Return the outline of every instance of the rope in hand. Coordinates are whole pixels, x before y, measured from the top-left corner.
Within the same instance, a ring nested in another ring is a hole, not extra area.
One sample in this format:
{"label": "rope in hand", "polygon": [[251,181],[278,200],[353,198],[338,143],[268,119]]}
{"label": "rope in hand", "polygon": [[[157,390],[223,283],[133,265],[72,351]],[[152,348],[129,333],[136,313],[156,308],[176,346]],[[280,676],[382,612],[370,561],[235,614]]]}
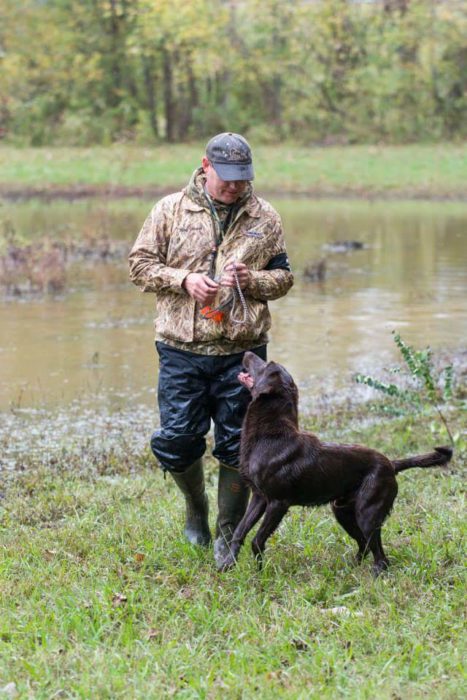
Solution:
{"label": "rope in hand", "polygon": [[242,290],[240,284],[237,273],[236,265],[233,261],[233,272],[236,285],[236,291],[238,295],[238,298],[243,309],[243,318],[240,320],[236,320],[233,316],[236,298],[235,293],[233,293],[233,297],[231,313],[231,323],[238,325],[245,324],[249,317],[249,313],[246,301]]}

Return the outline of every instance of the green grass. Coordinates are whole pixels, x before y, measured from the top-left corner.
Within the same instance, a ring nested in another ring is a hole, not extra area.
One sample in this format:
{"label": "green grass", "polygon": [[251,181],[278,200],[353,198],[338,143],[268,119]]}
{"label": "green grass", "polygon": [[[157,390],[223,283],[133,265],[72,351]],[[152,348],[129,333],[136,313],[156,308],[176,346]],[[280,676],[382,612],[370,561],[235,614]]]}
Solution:
{"label": "green grass", "polygon": [[[467,150],[464,144],[439,144],[433,145],[381,146],[362,146],[311,148],[288,145],[254,147],[256,186],[260,191],[271,192],[365,195],[375,193],[399,195],[442,197],[446,196],[465,197],[467,176]],[[174,189],[184,185],[193,169],[198,166],[205,145],[200,143],[147,148],[128,146],[81,148],[29,148],[19,149],[7,146],[0,147],[0,191],[5,189],[69,187],[83,185],[99,187],[108,185],[130,187]]]}
{"label": "green grass", "polygon": [[[236,569],[222,576],[214,571],[212,552],[191,547],[182,538],[183,514],[181,499],[172,481],[152,468],[152,459],[145,448],[131,448],[122,431],[120,450],[117,437],[99,449],[87,443],[81,453],[56,446],[56,453],[24,450],[17,476],[8,480],[0,511],[1,555],[0,572],[0,689],[14,682],[20,698],[262,698],[383,698],[463,698],[464,609],[462,468],[466,446],[460,441],[454,462],[447,470],[412,471],[399,477],[400,490],[395,509],[384,529],[384,541],[392,566],[389,573],[374,581],[369,560],[357,568],[353,562],[355,546],[333,520],[328,508],[291,511],[268,545],[264,570],[258,572],[246,543]],[[427,418],[386,418],[367,407],[354,411],[311,416],[304,422],[326,439],[363,442],[395,456],[426,450],[447,440]],[[208,459],[207,471],[214,526],[216,477],[214,463]],[[459,431],[463,418],[457,409],[450,414],[452,432]],[[13,418],[21,427],[24,416]],[[16,434],[10,422],[9,435]]]}

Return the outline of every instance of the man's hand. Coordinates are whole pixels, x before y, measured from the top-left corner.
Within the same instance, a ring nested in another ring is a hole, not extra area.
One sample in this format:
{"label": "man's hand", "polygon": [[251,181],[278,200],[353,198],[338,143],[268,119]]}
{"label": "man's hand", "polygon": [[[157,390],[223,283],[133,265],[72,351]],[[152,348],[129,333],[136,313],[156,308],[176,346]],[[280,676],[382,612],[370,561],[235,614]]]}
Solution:
{"label": "man's hand", "polygon": [[249,280],[249,271],[246,265],[238,262],[234,263],[233,262],[226,265],[222,276],[221,283],[223,286],[230,287],[237,287],[234,271],[234,266],[235,268],[237,277],[241,289],[245,289]]}
{"label": "man's hand", "polygon": [[181,285],[193,299],[203,304],[212,304],[219,289],[219,285],[206,275],[199,273],[189,273]]}

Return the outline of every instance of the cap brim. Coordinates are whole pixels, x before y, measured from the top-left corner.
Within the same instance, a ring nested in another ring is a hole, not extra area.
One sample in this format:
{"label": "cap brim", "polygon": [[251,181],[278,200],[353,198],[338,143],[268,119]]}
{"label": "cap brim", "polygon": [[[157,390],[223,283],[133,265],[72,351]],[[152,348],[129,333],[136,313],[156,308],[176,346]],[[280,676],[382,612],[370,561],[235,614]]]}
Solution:
{"label": "cap brim", "polygon": [[213,166],[218,176],[225,181],[240,181],[244,180],[249,181],[254,179],[253,164],[243,164],[237,163],[233,164],[217,163],[212,163]]}

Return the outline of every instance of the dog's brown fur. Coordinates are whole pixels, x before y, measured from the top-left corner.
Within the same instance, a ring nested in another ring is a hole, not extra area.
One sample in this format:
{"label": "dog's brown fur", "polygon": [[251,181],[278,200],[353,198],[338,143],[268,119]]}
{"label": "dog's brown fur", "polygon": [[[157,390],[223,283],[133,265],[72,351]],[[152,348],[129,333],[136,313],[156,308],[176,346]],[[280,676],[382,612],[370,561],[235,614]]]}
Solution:
{"label": "dog's brown fur", "polygon": [[261,561],[266,541],[278,526],[291,505],[316,506],[330,502],[337,521],[358,544],[358,562],[371,550],[374,558],[374,571],[376,575],[388,567],[388,561],[381,543],[381,527],[391,509],[398,490],[396,476],[397,472],[416,467],[428,467],[448,464],[452,456],[451,447],[437,447],[433,453],[392,461],[379,452],[363,446],[328,443],[323,443],[313,434],[300,431],[298,425],[298,390],[292,378],[284,367],[274,362],[266,363],[253,353],[247,352],[244,359],[245,372],[239,374],[239,380],[251,391],[252,397],[243,425],[241,443],[241,475],[252,491],[252,497],[246,513],[234,533],[230,553],[219,568],[224,571],[233,566],[247,534],[264,514],[263,520],[252,543],[253,554]]}

